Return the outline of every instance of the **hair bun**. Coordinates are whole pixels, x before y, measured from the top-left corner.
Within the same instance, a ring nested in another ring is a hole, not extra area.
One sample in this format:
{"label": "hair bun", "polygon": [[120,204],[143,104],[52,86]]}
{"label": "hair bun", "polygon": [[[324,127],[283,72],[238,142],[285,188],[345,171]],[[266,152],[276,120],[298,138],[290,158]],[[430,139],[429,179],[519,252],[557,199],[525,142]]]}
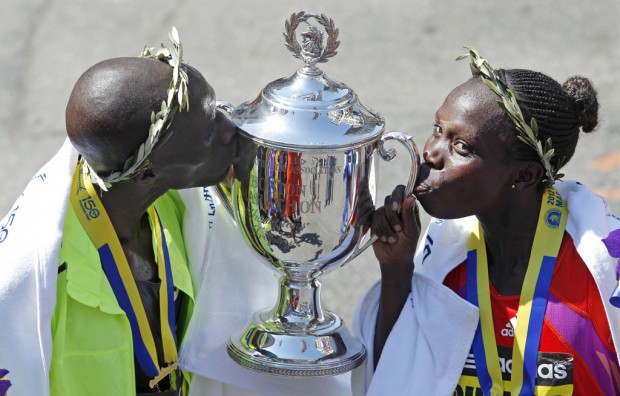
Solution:
{"label": "hair bun", "polygon": [[567,79],[562,86],[564,91],[572,98],[576,105],[576,109],[579,123],[583,132],[590,132],[594,130],[598,123],[598,114],[599,106],[597,97],[597,93],[591,81],[587,78],[582,76],[576,75]]}

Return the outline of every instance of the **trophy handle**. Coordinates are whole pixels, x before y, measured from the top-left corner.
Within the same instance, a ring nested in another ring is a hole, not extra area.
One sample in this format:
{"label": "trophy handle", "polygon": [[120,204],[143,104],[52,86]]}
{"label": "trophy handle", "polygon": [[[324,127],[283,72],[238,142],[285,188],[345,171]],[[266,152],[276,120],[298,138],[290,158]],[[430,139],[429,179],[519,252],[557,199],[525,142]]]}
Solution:
{"label": "trophy handle", "polygon": [[[232,206],[232,180],[228,182],[225,180],[214,186],[213,187],[216,194],[231,217],[234,219],[234,214]],[[235,108],[230,102],[223,100],[216,100],[216,108],[223,111],[230,117]]]}
{"label": "trophy handle", "polygon": [[[405,190],[405,197],[412,194],[419,169],[420,161],[417,147],[412,137],[402,132],[394,131],[383,134],[378,144],[377,151],[380,157],[386,161],[390,161],[396,157],[397,151],[394,148],[386,149],[384,145],[387,140],[396,140],[406,147],[411,157],[411,168],[407,184]],[[351,260],[360,254],[375,242],[379,238],[375,235],[371,235],[369,230],[358,242],[347,261]]]}

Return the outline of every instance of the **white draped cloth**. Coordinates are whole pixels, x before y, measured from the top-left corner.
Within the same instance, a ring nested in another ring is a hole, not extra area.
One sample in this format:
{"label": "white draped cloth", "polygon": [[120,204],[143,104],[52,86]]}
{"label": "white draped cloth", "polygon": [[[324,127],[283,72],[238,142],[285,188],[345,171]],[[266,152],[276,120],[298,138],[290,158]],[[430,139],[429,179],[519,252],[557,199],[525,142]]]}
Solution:
{"label": "white draped cloth", "polygon": [[[326,378],[298,380],[255,373],[236,365],[226,354],[225,345],[231,334],[243,329],[245,323],[256,310],[275,304],[277,285],[273,272],[257,261],[241,237],[228,213],[219,204],[211,189],[188,189],[180,192],[186,206],[183,231],[196,300],[194,316],[190,323],[180,355],[180,366],[195,373],[192,394],[243,396],[255,394],[308,394],[349,395],[349,375]],[[7,379],[13,383],[8,393],[12,396],[49,396],[49,373],[52,354],[51,322],[55,307],[59,252],[72,179],[79,156],[67,139],[59,152],[39,170],[9,212],[0,222],[0,369],[10,370]]]}
{"label": "white draped cloth", "polygon": [[[206,395],[215,396],[285,395],[332,396],[350,396],[350,374],[331,377],[299,378],[277,376],[251,371],[236,364],[227,354],[226,347],[232,335],[241,333],[247,326],[252,315],[258,311],[274,307],[277,299],[278,283],[273,270],[259,260],[247,245],[228,212],[215,196],[214,207],[210,205],[212,194],[208,191],[206,204],[193,205],[198,201],[186,199],[188,195],[182,193],[187,207],[186,216],[210,220],[203,223],[204,230],[193,230],[199,235],[210,235],[208,242],[195,247],[193,239],[188,247],[189,261],[193,263],[205,263],[202,267],[191,265],[195,292],[195,306],[193,315],[180,351],[179,362],[182,368],[194,373],[190,389],[190,396]],[[189,190],[185,192],[194,194],[197,190]],[[194,202],[191,206],[186,202]]]}
{"label": "white draped cloth", "polygon": [[51,322],[55,307],[59,252],[71,183],[77,160],[77,154],[67,139],[59,151],[32,179],[9,213],[0,222],[0,341],[0,367],[10,371],[6,378],[12,382],[9,395],[49,395],[49,372],[52,354]]}
{"label": "white draped cloth", "polygon": [[[420,240],[414,261],[415,270],[412,282],[412,292],[386,342],[378,365],[374,371],[372,354],[379,293],[379,284],[374,285],[367,293],[358,308],[352,325],[358,336],[362,338],[370,354],[365,364],[353,372],[353,395],[420,395],[449,396],[454,392],[472,342],[479,317],[477,308],[441,284],[450,271],[465,260],[474,217],[455,220],[433,220]],[[609,299],[618,283],[616,279],[616,260],[610,256],[602,240],[612,231],[620,228],[620,218],[612,213],[606,202],[579,183],[570,181],[560,181],[555,184],[558,191],[568,204],[569,213],[566,230],[571,236],[577,251],[589,269],[598,287],[608,318],[617,355],[620,356],[620,309],[611,305]]]}

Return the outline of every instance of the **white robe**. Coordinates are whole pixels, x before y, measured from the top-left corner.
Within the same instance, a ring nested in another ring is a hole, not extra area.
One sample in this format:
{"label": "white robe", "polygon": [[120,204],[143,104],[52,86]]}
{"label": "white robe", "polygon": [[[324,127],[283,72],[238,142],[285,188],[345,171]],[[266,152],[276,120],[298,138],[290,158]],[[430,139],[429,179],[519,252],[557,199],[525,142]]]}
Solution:
{"label": "white robe", "polygon": [[[377,368],[373,371],[372,356],[376,315],[378,309],[379,285],[374,285],[365,296],[357,310],[353,325],[355,331],[363,340],[370,354],[365,364],[353,372],[353,395],[452,395],[459,379],[478,323],[478,309],[441,284],[451,270],[465,260],[474,217],[455,220],[433,220],[421,238],[415,258],[415,270],[412,282],[412,292],[386,342]],[[571,236],[579,254],[589,269],[598,287],[608,317],[617,356],[620,356],[620,309],[611,305],[609,299],[618,283],[616,279],[616,259],[611,257],[601,240],[612,231],[620,228],[620,218],[612,213],[604,200],[579,183],[559,180],[555,185],[560,194],[568,203],[569,214],[566,230]]]}
{"label": "white robe", "polygon": [[[327,395],[348,395],[349,376],[345,375],[324,380],[295,381],[252,372],[238,366],[226,355],[224,345],[231,333],[243,328],[245,322],[255,310],[274,304],[277,285],[273,272],[256,260],[242,239],[231,218],[222,207],[218,210],[218,200],[210,190],[197,188],[179,191],[186,206],[183,228],[184,239],[190,264],[196,301],[194,315],[185,338],[188,348],[180,351],[180,364],[183,368],[214,378],[209,380],[196,374],[192,394],[228,395],[241,396],[265,392],[272,394],[283,392],[291,393],[297,387],[315,388]],[[51,323],[55,307],[59,252],[72,179],[78,155],[67,139],[59,152],[39,170],[9,212],[0,222],[0,369],[10,370],[7,379],[13,383],[8,393],[12,396],[50,395],[49,373],[52,351]]]}
{"label": "white robe", "polygon": [[[202,224],[208,228],[212,218],[215,232],[193,229],[200,235],[210,234],[209,243],[198,246],[189,245],[189,261],[193,263],[203,262],[205,267],[191,266],[195,286],[195,309],[179,354],[179,363],[182,368],[193,373],[189,396],[206,395],[214,396],[289,395],[306,395],[343,396],[350,395],[350,374],[331,377],[299,378],[277,376],[251,371],[236,364],[227,354],[226,347],[231,335],[243,331],[256,311],[272,307],[276,304],[278,287],[275,271],[259,260],[247,245],[232,218],[217,198],[213,200],[215,205],[211,207],[211,198],[203,205],[188,206],[187,194],[182,194],[187,206],[186,216],[210,219]],[[213,209],[216,216],[209,216]]]}
{"label": "white robe", "polygon": [[52,352],[51,322],[55,307],[59,250],[68,203],[69,192],[77,158],[77,154],[67,139],[59,151],[33,178],[7,215],[0,222],[0,267],[2,271],[0,278],[0,367],[9,370],[7,378],[13,384],[7,393],[11,395],[49,395],[49,374]]}

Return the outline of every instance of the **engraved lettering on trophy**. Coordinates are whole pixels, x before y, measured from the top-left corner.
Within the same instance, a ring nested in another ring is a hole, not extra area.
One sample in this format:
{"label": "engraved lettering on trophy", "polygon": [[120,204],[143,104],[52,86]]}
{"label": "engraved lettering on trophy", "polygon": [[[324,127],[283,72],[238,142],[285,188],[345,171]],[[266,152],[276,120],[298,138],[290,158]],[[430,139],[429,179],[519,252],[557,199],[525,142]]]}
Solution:
{"label": "engraved lettering on trophy", "polygon": [[304,167],[300,168],[301,173],[308,174],[326,174],[333,175],[342,173],[342,167],[337,165],[322,165],[324,166],[312,167]]}
{"label": "engraved lettering on trophy", "polygon": [[320,213],[321,211],[321,201],[302,201],[301,206],[301,212],[305,214],[308,213]]}

